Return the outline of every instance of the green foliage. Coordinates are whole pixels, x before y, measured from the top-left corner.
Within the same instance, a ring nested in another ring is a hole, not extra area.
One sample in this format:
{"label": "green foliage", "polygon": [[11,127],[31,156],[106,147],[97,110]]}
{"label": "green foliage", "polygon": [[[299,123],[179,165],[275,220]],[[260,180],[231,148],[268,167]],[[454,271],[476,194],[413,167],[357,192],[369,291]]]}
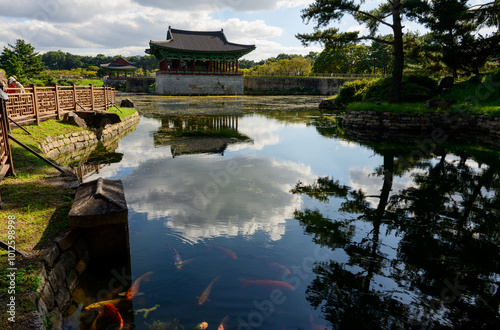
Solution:
{"label": "green foliage", "polygon": [[349,45],[336,49],[325,49],[317,58],[312,69],[312,72],[317,73],[326,73],[330,72],[339,73],[370,73],[371,71],[368,55],[368,47],[361,45]]}
{"label": "green foliage", "polygon": [[364,80],[356,80],[347,82],[341,87],[338,95],[336,98],[336,103],[346,105],[352,102],[362,101],[366,92],[368,86],[372,84],[372,81]]}
{"label": "green foliage", "polygon": [[22,84],[27,84],[29,79],[31,79],[38,75],[44,68],[44,65],[39,54],[34,51],[34,47],[22,40],[17,38],[15,45],[8,44],[8,46],[4,47],[2,54],[0,56],[0,67],[4,68],[8,76],[15,75]]}
{"label": "green foliage", "polygon": [[298,56],[294,57],[280,59],[276,61],[269,60],[266,64],[256,66],[251,69],[243,69],[244,74],[249,75],[256,74],[260,75],[279,76],[288,76],[307,75],[311,70],[311,59]]}
{"label": "green foliage", "polygon": [[[358,102],[376,99],[377,100],[388,101],[391,84],[391,77],[387,77],[369,81],[367,80],[347,82],[340,88],[340,91],[336,99],[336,103],[346,105],[352,102]],[[403,79],[403,87],[401,97],[402,102],[422,102],[434,96],[437,86],[437,82],[433,79],[423,76],[405,76]]]}

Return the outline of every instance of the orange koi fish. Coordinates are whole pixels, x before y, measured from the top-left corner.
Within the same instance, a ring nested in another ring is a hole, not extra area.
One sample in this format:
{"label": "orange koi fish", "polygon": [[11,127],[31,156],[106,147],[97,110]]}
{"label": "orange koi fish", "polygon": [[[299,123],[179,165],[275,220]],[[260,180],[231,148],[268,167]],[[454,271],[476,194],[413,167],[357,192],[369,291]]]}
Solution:
{"label": "orange koi fish", "polygon": [[288,283],[282,281],[270,280],[251,280],[243,278],[239,278],[241,279],[239,280],[243,282],[243,287],[247,287],[251,285],[253,285],[270,288],[275,288],[291,290],[295,290],[294,286]]}
{"label": "orange koi fish", "polygon": [[208,286],[204,291],[200,297],[197,297],[199,305],[201,305],[206,301],[207,301],[212,289],[213,284],[221,277],[219,276],[217,276]]}
{"label": "orange koi fish", "polygon": [[[129,289],[124,295],[124,297],[120,297],[115,299],[109,300],[103,300],[89,305],[84,308],[84,310],[101,310],[105,304],[111,304],[118,308],[125,305],[130,304],[132,298],[138,295],[139,285],[142,280],[147,281],[149,280],[149,276],[154,272],[149,272],[144,274],[137,278]],[[119,294],[123,296],[123,293]]]}
{"label": "orange koi fish", "polygon": [[129,289],[126,294],[125,297],[126,300],[130,300],[138,294],[140,282],[143,280],[145,281],[149,281],[149,276],[154,272],[148,272],[138,277],[140,278],[137,278]]}
{"label": "orange koi fish", "polygon": [[314,323],[313,317],[312,314],[310,314],[309,319],[311,326],[312,329],[315,330],[329,330],[328,328]]}
{"label": "orange koi fish", "polygon": [[237,259],[237,257],[235,253],[225,248],[211,244],[208,244],[209,249],[211,250],[216,249],[223,253],[224,255],[224,257],[229,257],[233,259]]}
{"label": "orange koi fish", "polygon": [[229,316],[225,316],[224,318],[217,329],[218,330],[225,330],[225,326],[229,318]]}
{"label": "orange koi fish", "polygon": [[91,330],[104,329],[108,328],[110,324],[111,325],[119,325],[119,329],[123,329],[123,319],[117,308],[113,304],[109,303],[105,303],[102,307],[102,309],[94,320],[91,326]]}
{"label": "orange koi fish", "polygon": [[276,262],[271,261],[267,259],[266,258],[265,262],[267,266],[276,270],[284,274],[291,274],[290,270],[284,266]]}

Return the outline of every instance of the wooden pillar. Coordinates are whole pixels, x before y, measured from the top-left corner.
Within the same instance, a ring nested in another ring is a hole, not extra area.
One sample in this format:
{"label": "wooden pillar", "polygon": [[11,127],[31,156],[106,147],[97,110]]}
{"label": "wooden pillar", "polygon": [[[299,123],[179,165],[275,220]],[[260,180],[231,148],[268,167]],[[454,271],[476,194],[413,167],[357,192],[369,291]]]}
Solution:
{"label": "wooden pillar", "polygon": [[73,98],[74,111],[78,110],[77,109],[77,95],[76,86],[73,82],[72,84]]}
{"label": "wooden pillar", "polygon": [[94,89],[92,84],[89,84],[90,90],[91,107],[92,112],[94,109]]}
{"label": "wooden pillar", "polygon": [[195,70],[195,67],[196,63],[195,65],[196,60],[194,58],[192,61],[191,70],[194,74]]}
{"label": "wooden pillar", "polygon": [[61,119],[61,109],[59,101],[59,89],[57,84],[54,85],[55,101],[56,109],[57,119]]}
{"label": "wooden pillar", "polygon": [[181,71],[182,67],[181,66],[181,60],[179,57],[178,62],[178,67],[177,71]]}
{"label": "wooden pillar", "polygon": [[236,73],[240,72],[239,71],[239,60],[236,60]]}
{"label": "wooden pillar", "polygon": [[39,125],[40,123],[38,101],[38,95],[37,89],[35,84],[31,84],[33,95],[33,106],[35,114],[36,124]]}
{"label": "wooden pillar", "polygon": [[104,100],[104,105],[106,111],[108,107],[107,90],[107,86],[103,86]]}
{"label": "wooden pillar", "polygon": [[212,72],[213,68],[213,62],[211,58],[209,62],[209,67],[208,72]]}

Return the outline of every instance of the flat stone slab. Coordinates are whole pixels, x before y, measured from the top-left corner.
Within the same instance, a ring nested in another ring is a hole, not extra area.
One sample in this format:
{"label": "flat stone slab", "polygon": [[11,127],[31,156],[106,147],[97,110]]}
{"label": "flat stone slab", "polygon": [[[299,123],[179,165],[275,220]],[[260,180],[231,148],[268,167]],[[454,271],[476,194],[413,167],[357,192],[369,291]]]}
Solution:
{"label": "flat stone slab", "polygon": [[76,196],[68,216],[71,227],[76,228],[88,228],[106,225],[121,224],[128,224],[128,210],[124,194],[122,180],[105,180],[99,177],[99,179],[86,183],[80,185],[77,191]]}

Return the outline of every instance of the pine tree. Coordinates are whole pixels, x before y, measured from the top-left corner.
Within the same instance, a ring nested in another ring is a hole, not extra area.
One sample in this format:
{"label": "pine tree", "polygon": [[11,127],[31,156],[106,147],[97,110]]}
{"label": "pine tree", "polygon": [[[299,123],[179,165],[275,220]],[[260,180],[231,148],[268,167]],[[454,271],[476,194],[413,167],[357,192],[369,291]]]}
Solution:
{"label": "pine tree", "polygon": [[35,50],[34,47],[22,40],[17,38],[15,45],[8,44],[8,47],[5,47],[0,57],[0,67],[4,69],[9,76],[16,75],[21,82],[25,82],[28,80],[33,78],[45,69],[41,57]]}

